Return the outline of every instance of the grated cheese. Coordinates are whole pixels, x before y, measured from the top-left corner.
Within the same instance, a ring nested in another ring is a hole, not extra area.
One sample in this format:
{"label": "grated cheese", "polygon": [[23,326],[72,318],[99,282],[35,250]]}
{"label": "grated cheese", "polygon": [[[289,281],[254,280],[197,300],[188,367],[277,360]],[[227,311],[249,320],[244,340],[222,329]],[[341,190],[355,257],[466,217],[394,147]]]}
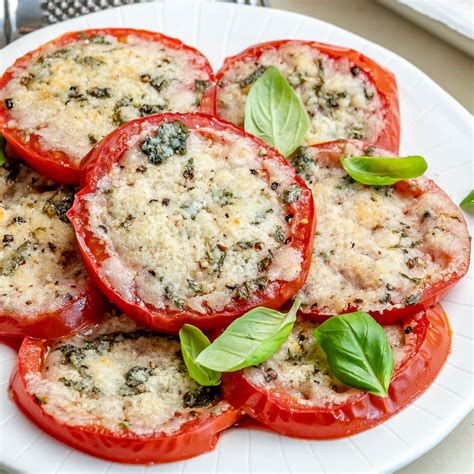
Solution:
{"label": "grated cheese", "polygon": [[236,63],[233,68],[227,71],[219,82],[218,95],[218,115],[229,121],[242,126],[246,99],[251,84],[241,87],[246,83],[245,79],[261,67],[275,66],[284,75],[300,97],[309,116],[311,124],[305,138],[306,145],[342,138],[363,139],[374,143],[384,126],[384,100],[379,94],[366,74],[358,68],[356,76],[352,71],[355,64],[344,58],[332,58],[307,45],[294,42],[266,49],[256,62],[248,58]]}
{"label": "grated cheese", "polygon": [[[204,314],[209,310],[222,310],[235,297],[251,301],[257,288],[265,288],[268,279],[292,281],[300,274],[302,257],[299,251],[291,248],[285,242],[288,235],[288,224],[285,219],[286,204],[281,199],[288,183],[288,176],[280,173],[282,184],[273,190],[263,171],[270,167],[270,160],[258,158],[258,147],[249,139],[236,136],[229,132],[219,132],[216,139],[207,138],[211,131],[201,128],[199,133],[191,131],[187,140],[187,149],[184,155],[174,155],[159,165],[151,164],[138,144],[155,131],[146,128],[139,138],[129,141],[130,148],[108,174],[99,181],[96,192],[86,196],[90,230],[104,242],[110,257],[102,265],[99,271],[124,299],[133,301],[135,292],[143,302],[158,308],[182,309],[187,307]],[[274,180],[279,178],[275,166]],[[192,165],[192,177],[188,172]]]}
{"label": "grated cheese", "polygon": [[29,391],[40,401],[45,412],[61,422],[71,426],[98,425],[114,432],[131,432],[138,435],[173,434],[185,423],[194,419],[216,415],[231,407],[225,402],[220,400],[218,391],[206,393],[207,388],[199,386],[188,374],[180,353],[180,344],[177,338],[157,334],[138,326],[124,315],[111,314],[96,328],[69,338],[51,343],[40,372],[30,375],[27,382]]}
{"label": "grated cheese", "polygon": [[[244,375],[253,384],[269,391],[283,391],[289,393],[298,403],[308,406],[328,407],[332,405],[343,404],[362,392],[357,389],[348,387],[341,383],[331,372],[326,355],[313,336],[312,331],[319,324],[298,319],[290,336],[277,353],[259,366],[244,369]],[[389,325],[383,327],[394,355],[395,370],[410,356],[413,344],[416,337],[413,333],[405,334],[400,325]]]}
{"label": "grated cheese", "polygon": [[87,275],[77,248],[74,231],[70,223],[61,219],[53,204],[63,197],[67,200],[72,198],[73,191],[65,188],[59,188],[19,162],[9,161],[0,170],[0,312],[17,314],[27,318],[32,318],[39,313],[52,311],[62,306],[82,292],[86,284]]}
{"label": "grated cheese", "polygon": [[112,36],[104,36],[104,41],[99,43],[89,40],[78,41],[63,48],[49,44],[41,54],[36,54],[27,65],[13,68],[13,78],[0,93],[0,99],[10,98],[14,106],[9,110],[9,127],[26,130],[38,136],[41,147],[45,150],[58,150],[68,154],[77,166],[92,146],[123,122],[145,115],[170,110],[181,112],[195,111],[200,100],[195,81],[209,81],[208,74],[202,69],[207,63],[203,57],[182,49],[172,49],[159,43],[143,40],[131,34],[123,43]]}
{"label": "grated cheese", "polygon": [[[293,157],[293,163],[312,190],[315,201],[318,223],[309,277],[298,295],[302,300],[304,311],[315,310],[322,314],[332,315],[338,314],[350,307],[363,311],[382,311],[414,304],[419,300],[424,289],[435,282],[447,279],[455,272],[466,266],[469,258],[469,236],[461,211],[447,196],[438,192],[426,192],[417,198],[402,194],[390,186],[383,187],[365,186],[353,181],[330,152],[328,159],[326,149],[309,148],[303,151],[308,162]],[[341,156],[359,156],[364,154],[363,143],[353,142],[341,147]],[[427,178],[422,177],[412,183],[419,184],[422,189],[427,186]],[[386,156],[385,151],[373,150],[372,154]]]}

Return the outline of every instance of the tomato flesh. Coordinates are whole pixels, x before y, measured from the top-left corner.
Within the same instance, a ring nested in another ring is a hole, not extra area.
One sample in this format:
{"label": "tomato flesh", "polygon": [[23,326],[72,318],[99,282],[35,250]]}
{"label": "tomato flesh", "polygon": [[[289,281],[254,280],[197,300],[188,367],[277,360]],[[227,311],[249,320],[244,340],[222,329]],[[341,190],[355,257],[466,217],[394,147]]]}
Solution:
{"label": "tomato flesh", "polygon": [[[227,325],[234,319],[256,306],[264,306],[277,309],[292,297],[302,286],[308,274],[315,230],[314,204],[311,193],[304,183],[295,173],[293,169],[281,155],[262,141],[247,134],[241,129],[214,117],[198,113],[190,114],[174,114],[168,113],[134,120],[112,133],[96,146],[83,162],[81,179],[82,189],[76,196],[73,206],[68,212],[68,216],[75,228],[80,249],[86,266],[98,285],[111,301],[129,316],[145,325],[164,332],[177,333],[184,323],[194,324],[204,330],[220,328]],[[260,147],[266,150],[265,158],[274,160],[287,169],[295,183],[303,189],[302,195],[298,201],[288,204],[288,211],[292,216],[289,228],[290,245],[303,256],[299,275],[292,281],[277,280],[269,282],[265,289],[255,291],[251,305],[248,300],[234,298],[223,310],[217,311],[210,310],[206,313],[199,313],[189,308],[181,311],[155,308],[135,295],[135,301],[126,300],[99,271],[100,265],[109,255],[105,245],[90,231],[88,214],[86,204],[88,195],[93,194],[100,178],[108,173],[114,163],[118,162],[127,149],[129,140],[145,126],[158,126],[164,122],[170,122],[177,120],[185,123],[190,131],[206,128],[218,132],[230,132],[239,137],[249,137]]]}
{"label": "tomato flesh", "polygon": [[[64,184],[78,184],[80,177],[80,167],[72,158],[62,151],[58,150],[47,150],[42,147],[37,136],[33,133],[25,140],[24,131],[8,125],[11,115],[4,101],[0,101],[0,131],[18,156],[25,160],[36,170],[47,177]],[[0,89],[4,88],[14,76],[15,67],[26,67],[34,58],[39,56],[48,48],[52,46],[59,48],[83,40],[84,35],[90,36],[103,35],[113,36],[124,42],[130,34],[145,41],[158,43],[175,50],[184,50],[192,53],[197,57],[205,59],[203,55],[196,49],[186,45],[179,40],[154,32],[144,30],[123,28],[100,28],[67,33],[36,49],[19,58],[3,75],[0,79]],[[197,110],[211,114],[215,112],[215,89],[211,87],[204,92],[200,105]],[[214,74],[207,58],[202,68],[210,82],[214,83]]]}
{"label": "tomato flesh", "polygon": [[425,391],[437,376],[449,354],[451,341],[451,331],[447,317],[440,305],[405,320],[401,326],[405,329],[413,327],[416,337],[416,342],[413,346],[410,354],[394,373],[386,399],[381,397],[363,392],[350,398],[346,403],[324,407],[305,405],[300,403],[288,393],[281,390],[267,390],[263,387],[252,384],[245,376],[243,371],[225,374],[223,381],[223,390],[225,398],[237,408],[244,410],[251,417],[284,435],[312,439],[328,439],[349,436],[366,430],[386,420],[404,408]]}
{"label": "tomato flesh", "polygon": [[398,95],[398,89],[395,77],[392,73],[361,53],[351,49],[312,41],[284,40],[279,40],[259,44],[249,47],[237,55],[226,58],[222,67],[216,74],[217,83],[240,62],[257,61],[263,53],[270,50],[277,49],[288,44],[295,44],[306,45],[335,59],[344,58],[352,62],[366,74],[384,101],[384,126],[377,139],[375,145],[397,153],[400,145],[400,113]]}
{"label": "tomato flesh", "polygon": [[100,321],[101,316],[108,305],[103,295],[90,278],[85,289],[72,300],[66,303],[62,306],[54,310],[33,315],[25,315],[10,313],[0,312],[0,336],[13,337],[22,337],[26,335],[38,338],[56,338],[68,336],[88,326],[96,323]]}
{"label": "tomato flesh", "polygon": [[100,425],[71,425],[60,421],[44,410],[39,400],[28,389],[28,378],[41,374],[43,363],[50,345],[46,340],[26,337],[20,348],[16,367],[11,377],[9,389],[12,398],[23,413],[40,428],[57,439],[74,448],[97,457],[116,462],[136,464],[163,463],[187,459],[212,450],[217,444],[220,432],[232,426],[241,416],[239,411],[230,407],[216,414],[194,419],[184,424],[176,431],[169,434],[161,433],[141,436],[125,430],[114,432]]}
{"label": "tomato flesh", "polygon": [[[466,222],[460,210],[454,217],[462,223],[465,230],[462,235],[464,248],[468,249],[466,257],[447,277],[431,278],[431,282],[425,286],[416,304],[404,305],[381,311],[367,311],[381,324],[392,324],[421,311],[426,310],[437,304],[450,288],[456,284],[466,273],[469,267],[470,259],[470,251],[469,234]],[[374,149],[372,156],[393,156],[381,148],[356,140],[346,140],[342,139],[313,145],[307,149],[317,150],[318,155],[333,162],[340,168],[340,157],[345,155],[347,145],[352,145],[357,148],[363,150],[370,148]],[[396,192],[411,199],[415,203],[417,198],[427,193],[437,196],[440,201],[451,201],[450,197],[433,181],[423,176],[416,180],[400,181],[394,185]],[[320,321],[328,320],[333,314],[326,314],[315,306],[306,308],[301,312],[303,316]],[[340,311],[346,313],[362,310],[355,305]],[[324,204],[329,207],[335,205],[329,202]],[[319,232],[324,234],[324,229]],[[315,244],[317,250],[317,240]]]}

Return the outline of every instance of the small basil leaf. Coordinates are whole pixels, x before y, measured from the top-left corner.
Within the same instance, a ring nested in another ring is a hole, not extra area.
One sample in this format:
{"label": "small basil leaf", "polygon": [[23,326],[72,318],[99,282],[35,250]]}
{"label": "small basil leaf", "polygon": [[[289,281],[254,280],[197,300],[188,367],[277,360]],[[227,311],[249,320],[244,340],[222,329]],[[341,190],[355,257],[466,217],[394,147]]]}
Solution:
{"label": "small basil leaf", "polygon": [[398,158],[390,157],[372,157],[363,156],[359,157],[341,158],[342,166],[353,179],[363,184],[379,186],[390,185],[402,180],[416,178],[422,175],[427,169],[427,164],[425,159],[420,156],[410,156]]}
{"label": "small basil leaf", "polygon": [[383,329],[370,315],[364,312],[354,312],[333,317],[314,329],[313,334],[327,355],[330,368],[334,375],[343,383],[351,387],[357,388],[383,397],[387,396],[388,389],[394,368],[394,361],[393,352]]}
{"label": "small basil leaf", "polygon": [[460,206],[463,209],[467,212],[471,214],[474,214],[474,190],[470,190],[472,191],[461,201]]}
{"label": "small basil leaf", "polygon": [[304,106],[295,91],[276,67],[269,67],[254,84],[250,89],[245,106],[245,130],[261,139],[282,153],[285,157],[290,155],[301,143],[309,127],[310,122]]}
{"label": "small basil leaf", "polygon": [[201,385],[206,386],[215,386],[220,384],[221,378],[221,374],[212,370],[203,367],[196,363],[196,359],[203,350],[210,345],[209,339],[196,327],[192,325],[186,324],[179,330],[179,336],[181,344],[181,350],[185,364],[188,370],[189,375],[197,382]]}
{"label": "small basil leaf", "polygon": [[196,361],[201,365],[220,372],[233,372],[249,366],[257,365],[272,356],[286,340],[291,332],[296,319],[296,314],[301,302],[297,299],[288,313],[283,313],[262,307],[255,308],[236,320],[208,347],[201,352]]}
{"label": "small basil leaf", "polygon": [[6,161],[4,150],[5,144],[6,146],[6,141],[4,137],[0,134],[0,166],[4,166],[3,165]]}

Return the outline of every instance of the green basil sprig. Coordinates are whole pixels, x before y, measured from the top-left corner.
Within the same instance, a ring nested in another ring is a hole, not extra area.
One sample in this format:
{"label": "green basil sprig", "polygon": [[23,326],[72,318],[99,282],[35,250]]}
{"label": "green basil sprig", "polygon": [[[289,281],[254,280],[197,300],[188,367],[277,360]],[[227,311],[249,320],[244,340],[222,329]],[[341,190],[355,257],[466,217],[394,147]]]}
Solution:
{"label": "green basil sprig", "polygon": [[426,160],[420,156],[410,156],[397,158],[391,157],[373,157],[361,156],[357,157],[341,158],[342,165],[346,172],[355,180],[363,184],[370,185],[381,186],[390,185],[402,180],[416,178],[424,174],[428,166]]}
{"label": "green basil sprig", "polygon": [[4,166],[3,165],[6,161],[4,150],[5,144],[6,146],[6,141],[4,137],[0,133],[0,166]]}
{"label": "green basil sprig", "polygon": [[245,106],[245,130],[250,133],[260,138],[279,151],[287,158],[301,143],[309,127],[310,123],[307,113],[299,97],[277,68],[269,67],[253,85],[250,89]]}
{"label": "green basil sprig", "polygon": [[471,214],[474,214],[474,190],[470,190],[472,191],[461,201],[460,206],[462,209]]}
{"label": "green basil sprig", "polygon": [[[198,350],[205,345],[187,341],[187,347],[197,346],[197,349],[189,350],[183,346],[184,338],[180,339],[184,358],[186,351],[188,356],[198,353],[197,357],[189,364],[185,361],[191,377],[203,385],[207,385],[208,381],[195,369],[201,367],[218,373],[223,372],[232,372],[261,363],[273,355],[287,339],[293,328],[296,318],[296,313],[302,301],[296,299],[288,313],[282,313],[278,311],[262,307],[255,308],[233,322],[229,326],[212,344],[208,345],[202,350]],[[186,336],[197,337],[202,334],[199,330],[191,332],[189,328],[198,329],[186,324]]]}
{"label": "green basil sprig", "polygon": [[198,364],[195,361],[198,356],[204,349],[210,345],[209,339],[196,327],[192,325],[186,324],[179,330],[179,336],[181,344],[181,350],[185,364],[191,377],[201,385],[206,386],[216,386],[220,384],[221,378],[221,374]]}
{"label": "green basil sprig", "polygon": [[393,352],[382,327],[368,314],[364,312],[354,312],[333,317],[314,329],[313,334],[327,355],[330,368],[332,372],[340,381],[349,386],[384,397],[387,395],[394,368],[394,361]]}

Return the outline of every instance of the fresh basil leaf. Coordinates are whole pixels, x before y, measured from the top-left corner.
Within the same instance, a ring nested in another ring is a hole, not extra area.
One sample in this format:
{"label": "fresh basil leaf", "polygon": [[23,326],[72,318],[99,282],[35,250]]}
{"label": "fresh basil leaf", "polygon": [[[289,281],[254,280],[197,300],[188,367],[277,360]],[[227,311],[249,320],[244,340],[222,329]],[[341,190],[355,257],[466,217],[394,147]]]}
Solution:
{"label": "fresh basil leaf", "polygon": [[0,166],[4,166],[3,165],[6,161],[4,150],[5,144],[6,146],[6,141],[4,137],[0,134]]}
{"label": "fresh basil leaf", "polygon": [[181,344],[181,350],[185,364],[191,377],[202,386],[215,386],[220,384],[221,378],[221,373],[208,369],[196,363],[196,359],[203,350],[210,345],[210,340],[196,327],[185,323],[179,331],[179,336]]}
{"label": "fresh basil leaf", "polygon": [[393,352],[383,329],[370,315],[364,312],[354,312],[333,317],[314,329],[313,334],[327,355],[330,368],[333,373],[342,383],[355,388],[384,397],[387,395],[394,368],[394,361]]}
{"label": "fresh basil leaf", "polygon": [[245,106],[245,130],[261,139],[282,153],[285,157],[290,155],[301,143],[309,127],[310,123],[307,113],[299,97],[277,68],[269,67],[253,85],[250,89]]}
{"label": "fresh basil leaf", "polygon": [[402,180],[416,178],[422,175],[427,169],[427,164],[425,159],[420,156],[410,156],[398,158],[390,157],[372,157],[362,156],[358,157],[341,158],[342,165],[346,172],[355,180],[363,184],[379,186],[390,185]]}
{"label": "fresh basil leaf", "polygon": [[470,190],[472,191],[461,201],[460,206],[462,209],[471,214],[474,214],[474,190]]}
{"label": "fresh basil leaf", "polygon": [[201,352],[196,361],[197,363],[210,369],[222,372],[233,372],[249,366],[257,365],[272,356],[286,340],[291,332],[296,319],[296,313],[301,303],[300,299],[296,299],[288,313],[282,313],[278,311],[262,307],[258,307],[250,311],[229,325],[227,329],[209,346]]}

